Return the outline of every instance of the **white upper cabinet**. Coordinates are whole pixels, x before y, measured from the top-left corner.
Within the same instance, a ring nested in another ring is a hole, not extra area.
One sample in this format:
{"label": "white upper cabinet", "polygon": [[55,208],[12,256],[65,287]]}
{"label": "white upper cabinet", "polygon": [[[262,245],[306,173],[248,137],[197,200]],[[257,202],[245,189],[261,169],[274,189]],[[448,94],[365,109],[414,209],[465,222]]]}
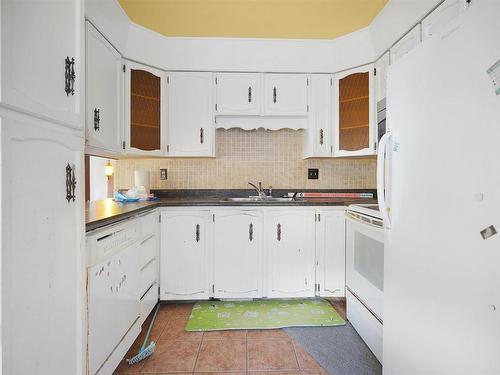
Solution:
{"label": "white upper cabinet", "polygon": [[387,76],[388,70],[390,63],[390,54],[391,53],[387,52],[375,62],[375,99],[376,103],[377,103],[387,97],[386,91],[387,89]]}
{"label": "white upper cabinet", "polygon": [[122,65],[120,55],[108,42],[91,24],[86,22],[86,51],[87,73],[86,78],[87,82],[86,91],[87,100],[86,121],[86,146],[113,152],[122,152],[121,107],[122,100],[121,91]]}
{"label": "white upper cabinet", "polygon": [[390,61],[392,65],[398,60],[409,52],[413,49],[419,44],[421,43],[421,26],[422,25],[418,24],[397,42],[390,50]]}
{"label": "white upper cabinet", "polygon": [[372,155],[375,153],[376,145],[375,130],[376,131],[374,95],[374,70],[373,63],[365,66],[357,68],[334,75],[334,127],[335,131],[334,136],[334,156],[353,156]]}
{"label": "white upper cabinet", "polygon": [[316,237],[317,275],[317,282],[320,296],[325,297],[345,297],[345,214],[343,208],[338,210],[331,210],[317,211]]}
{"label": "white upper cabinet", "polygon": [[233,210],[229,211],[215,211],[214,216],[214,298],[262,298],[262,260],[264,235],[263,230],[263,217],[262,212],[253,210]]}
{"label": "white upper cabinet", "polygon": [[449,22],[463,13],[466,7],[467,2],[464,0],[446,0],[441,4],[431,13],[422,21],[422,38],[424,41],[437,33],[443,29]]}
{"label": "white upper cabinet", "polygon": [[162,141],[166,132],[165,99],[165,72],[140,64],[127,61],[125,64],[126,68],[125,77],[125,93],[124,97],[125,105],[125,146],[126,152],[130,154],[151,155],[165,155],[165,148]]}
{"label": "white upper cabinet", "polygon": [[1,5],[1,64],[2,68],[1,85],[1,102],[6,105],[37,116],[77,129],[83,129],[81,88],[84,68],[82,52],[83,32],[83,9],[81,0],[51,1],[34,1],[2,0]]}
{"label": "white upper cabinet", "polygon": [[279,116],[307,116],[308,112],[308,96],[307,94],[308,78],[306,74],[286,74],[264,74],[264,115]]}
{"label": "white upper cabinet", "polygon": [[272,298],[297,297],[311,297],[315,295],[315,215],[313,210],[283,210],[269,211],[266,227],[267,233],[268,265],[269,269],[268,276],[268,290],[267,297]]}
{"label": "white upper cabinet", "polygon": [[179,156],[188,157],[192,156],[207,157],[214,156],[214,118],[213,113],[214,107],[212,98],[213,84],[213,73],[199,72],[173,72],[169,74],[168,111],[168,156]]}
{"label": "white upper cabinet", "polygon": [[309,90],[310,94],[309,123],[304,138],[304,157],[328,157],[332,156],[333,149],[332,145],[333,135],[333,120],[332,113],[333,105],[332,101],[333,87],[333,79],[331,75],[325,74],[312,74],[310,77],[310,83]]}
{"label": "white upper cabinet", "polygon": [[216,115],[259,115],[261,110],[261,74],[255,73],[217,73],[216,78]]}
{"label": "white upper cabinet", "polygon": [[161,243],[160,266],[160,299],[167,300],[208,299],[210,290],[209,279],[210,272],[208,258],[208,254],[210,243],[210,230],[209,211],[172,210],[174,211],[162,211],[161,216]]}

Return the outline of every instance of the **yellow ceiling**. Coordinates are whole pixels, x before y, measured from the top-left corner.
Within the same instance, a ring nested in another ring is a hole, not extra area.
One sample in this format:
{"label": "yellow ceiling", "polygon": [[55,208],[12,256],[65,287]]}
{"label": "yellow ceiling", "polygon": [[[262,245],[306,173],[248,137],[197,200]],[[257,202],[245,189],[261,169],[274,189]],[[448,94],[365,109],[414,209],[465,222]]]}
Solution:
{"label": "yellow ceiling", "polygon": [[118,0],[132,21],[138,24],[167,36],[194,37],[223,37],[268,38],[325,39],[332,39],[367,26],[383,7],[388,0]]}

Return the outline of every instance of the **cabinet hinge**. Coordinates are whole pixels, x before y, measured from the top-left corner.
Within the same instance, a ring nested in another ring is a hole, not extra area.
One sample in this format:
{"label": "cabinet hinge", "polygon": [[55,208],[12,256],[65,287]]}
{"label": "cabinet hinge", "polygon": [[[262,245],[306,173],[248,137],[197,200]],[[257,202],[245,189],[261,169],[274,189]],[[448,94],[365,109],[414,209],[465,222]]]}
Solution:
{"label": "cabinet hinge", "polygon": [[218,83],[218,79],[219,78],[215,77],[215,82],[216,86]]}
{"label": "cabinet hinge", "polygon": [[321,220],[321,214],[318,213],[317,217],[318,215],[318,222],[322,221]]}
{"label": "cabinet hinge", "polygon": [[215,293],[215,287],[213,283],[212,288],[212,293]]}
{"label": "cabinet hinge", "polygon": [[215,222],[215,214],[213,214],[213,222]]}
{"label": "cabinet hinge", "polygon": [[333,78],[330,78],[330,86],[333,86]]}
{"label": "cabinet hinge", "polygon": [[374,76],[378,75],[377,74],[377,70],[378,69],[374,68]]}
{"label": "cabinet hinge", "polygon": [[167,84],[169,84],[169,76],[167,76]]}
{"label": "cabinet hinge", "polygon": [[124,63],[122,68],[123,72],[126,72],[126,66]]}
{"label": "cabinet hinge", "polygon": [[309,85],[309,79],[307,77],[306,81],[308,87]]}
{"label": "cabinet hinge", "polygon": [[309,105],[307,103],[307,112],[309,112]]}
{"label": "cabinet hinge", "polygon": [[215,105],[215,110],[216,112],[218,107],[217,106],[217,102]]}
{"label": "cabinet hinge", "polygon": [[159,221],[161,224],[161,215],[159,215]]}
{"label": "cabinet hinge", "polygon": [[126,147],[126,143],[124,140],[122,143],[122,148],[124,151]]}
{"label": "cabinet hinge", "polygon": [[333,155],[333,146],[329,147],[331,148],[331,152]]}
{"label": "cabinet hinge", "polygon": [[214,123],[217,124],[217,117],[214,117]]}
{"label": "cabinet hinge", "polygon": [[320,292],[321,288],[320,289],[320,285],[318,282],[318,292]]}
{"label": "cabinet hinge", "polygon": [[377,148],[377,142],[374,142],[374,149],[376,152]]}
{"label": "cabinet hinge", "polygon": [[167,154],[169,151],[169,145],[167,145]]}

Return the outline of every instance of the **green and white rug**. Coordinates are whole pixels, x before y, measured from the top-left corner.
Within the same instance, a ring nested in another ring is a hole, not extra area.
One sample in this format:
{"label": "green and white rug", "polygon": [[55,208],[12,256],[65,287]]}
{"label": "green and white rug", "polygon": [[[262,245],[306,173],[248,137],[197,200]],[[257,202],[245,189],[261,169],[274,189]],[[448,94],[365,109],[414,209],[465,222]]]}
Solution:
{"label": "green and white rug", "polygon": [[207,331],[241,329],[267,329],[302,326],[331,326],[342,325],[346,323],[326,300],[314,298],[312,299],[285,299],[242,301],[205,301],[196,303],[187,322],[186,331]]}

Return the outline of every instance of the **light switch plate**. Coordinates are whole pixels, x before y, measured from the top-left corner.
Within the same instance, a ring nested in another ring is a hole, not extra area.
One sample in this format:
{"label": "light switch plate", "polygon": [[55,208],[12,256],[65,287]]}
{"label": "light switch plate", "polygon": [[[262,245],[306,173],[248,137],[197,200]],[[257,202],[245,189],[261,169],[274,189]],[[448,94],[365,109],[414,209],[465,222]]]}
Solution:
{"label": "light switch plate", "polygon": [[160,169],[160,180],[167,180],[167,169]]}
{"label": "light switch plate", "polygon": [[319,169],[310,169],[312,168],[308,169],[308,179],[319,179]]}

